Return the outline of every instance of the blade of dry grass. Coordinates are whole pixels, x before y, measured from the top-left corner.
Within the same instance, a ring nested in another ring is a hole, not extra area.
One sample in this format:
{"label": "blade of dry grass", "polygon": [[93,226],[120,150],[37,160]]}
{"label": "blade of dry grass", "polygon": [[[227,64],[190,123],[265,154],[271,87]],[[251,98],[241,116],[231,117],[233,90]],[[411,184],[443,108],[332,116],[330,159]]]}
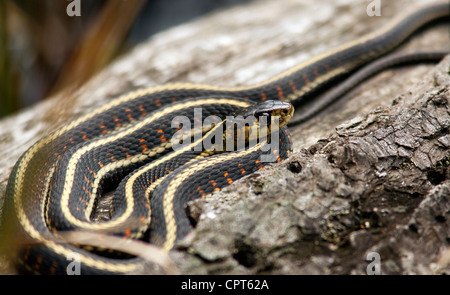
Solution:
{"label": "blade of dry grass", "polygon": [[153,245],[140,241],[102,234],[83,231],[71,231],[69,232],[59,233],[64,242],[83,245],[110,249],[137,256],[145,260],[158,265],[169,275],[176,275],[180,274],[176,266],[168,254],[168,253]]}

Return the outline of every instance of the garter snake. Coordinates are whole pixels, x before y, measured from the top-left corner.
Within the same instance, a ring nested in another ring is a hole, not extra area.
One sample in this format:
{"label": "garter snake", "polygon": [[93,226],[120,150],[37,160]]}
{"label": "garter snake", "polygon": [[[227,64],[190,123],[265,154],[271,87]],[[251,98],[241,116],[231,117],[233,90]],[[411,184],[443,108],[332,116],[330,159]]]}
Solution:
{"label": "garter snake", "polygon": [[[142,263],[139,258],[123,259],[107,258],[55,239],[59,231],[85,229],[148,239],[167,250],[190,231],[190,224],[184,213],[184,202],[204,196],[262,167],[264,163],[260,159],[262,149],[269,141],[262,141],[238,151],[213,153],[204,149],[193,152],[218,129],[228,135],[237,131],[223,129],[225,120],[200,133],[193,131],[193,141],[185,147],[175,151],[169,143],[178,129],[170,126],[176,116],[183,116],[195,123],[194,109],[201,106],[204,116],[218,117],[265,108],[259,115],[292,117],[292,110],[285,104],[280,105],[272,101],[283,101],[298,105],[308,96],[322,89],[336,78],[348,73],[392,50],[424,24],[449,14],[448,2],[400,15],[381,28],[358,39],[318,55],[263,82],[254,85],[230,88],[195,84],[175,84],[152,87],[128,93],[57,130],[38,141],[20,157],[12,171],[7,185],[3,223],[17,219],[20,235],[30,240],[20,252],[19,260],[24,270],[34,273],[65,273],[69,253],[79,253],[81,260],[83,273],[135,273],[141,271]],[[89,221],[100,193],[128,174],[116,190],[125,195],[115,197],[113,203],[115,215],[110,222],[93,224]],[[280,143],[273,155],[275,161],[286,158],[290,150],[288,130],[284,127],[278,132],[270,133],[271,137],[277,134]],[[183,165],[176,164],[183,157]],[[163,177],[157,175],[162,171]]]}

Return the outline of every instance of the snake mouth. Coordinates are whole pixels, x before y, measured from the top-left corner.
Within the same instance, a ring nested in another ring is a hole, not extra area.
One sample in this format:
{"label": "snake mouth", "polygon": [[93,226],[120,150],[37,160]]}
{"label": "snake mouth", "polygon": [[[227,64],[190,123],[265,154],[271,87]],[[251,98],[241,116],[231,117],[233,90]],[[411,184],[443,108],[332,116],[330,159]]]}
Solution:
{"label": "snake mouth", "polygon": [[292,118],[295,110],[293,105],[292,104],[288,104],[290,105],[284,109],[282,109],[280,110],[279,121],[279,128],[281,128],[287,125]]}

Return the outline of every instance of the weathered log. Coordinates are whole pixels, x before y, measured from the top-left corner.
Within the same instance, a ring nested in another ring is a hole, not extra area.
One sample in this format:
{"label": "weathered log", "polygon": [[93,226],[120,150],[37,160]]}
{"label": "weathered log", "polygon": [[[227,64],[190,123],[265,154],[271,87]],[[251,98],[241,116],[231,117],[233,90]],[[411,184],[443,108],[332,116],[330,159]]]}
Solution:
{"label": "weathered log", "polygon": [[[450,272],[450,266],[447,259],[450,240],[450,187],[449,176],[450,78],[448,72],[450,61],[448,57],[435,67],[425,65],[388,71],[372,79],[356,90],[351,99],[300,126],[292,128],[294,154],[284,162],[271,166],[237,182],[209,199],[192,202],[190,210],[198,219],[197,228],[171,255],[182,273],[219,274],[227,273],[242,274],[262,273],[291,274],[364,274],[369,263],[365,259],[370,251],[381,255],[381,273],[433,274]],[[378,28],[394,15],[409,7],[432,2],[405,0],[382,2],[381,16],[367,16],[366,9],[369,2],[348,3],[344,0],[315,2],[286,0],[282,1],[257,1],[214,13],[156,35],[104,70],[79,89],[67,90],[30,109],[0,121],[0,194],[3,198],[8,176],[14,163],[28,147],[45,134],[123,93],[142,87],[171,82],[192,82],[229,86],[246,85],[263,80],[305,59]],[[449,48],[448,25],[433,26],[399,49],[405,51]]]}

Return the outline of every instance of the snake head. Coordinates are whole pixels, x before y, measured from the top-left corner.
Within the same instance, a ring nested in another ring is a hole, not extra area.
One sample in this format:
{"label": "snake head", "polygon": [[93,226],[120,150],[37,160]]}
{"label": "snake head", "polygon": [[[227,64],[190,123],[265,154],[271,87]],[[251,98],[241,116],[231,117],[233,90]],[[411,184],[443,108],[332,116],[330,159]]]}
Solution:
{"label": "snake head", "polygon": [[263,121],[267,124],[271,124],[273,118],[278,117],[279,121],[278,124],[279,128],[285,127],[292,117],[294,112],[294,108],[292,104],[288,102],[269,100],[263,102],[255,104],[239,111],[234,114],[235,120],[236,121],[238,117],[242,116],[244,118],[253,117],[260,122]]}
{"label": "snake head", "polygon": [[286,102],[270,100],[255,104],[236,112],[231,116],[227,116],[226,123],[226,130],[224,134],[225,143],[233,143],[232,146],[248,147],[251,146],[263,138],[270,138],[271,133],[275,130],[278,130],[286,125],[293,116],[294,108],[291,103]]}

